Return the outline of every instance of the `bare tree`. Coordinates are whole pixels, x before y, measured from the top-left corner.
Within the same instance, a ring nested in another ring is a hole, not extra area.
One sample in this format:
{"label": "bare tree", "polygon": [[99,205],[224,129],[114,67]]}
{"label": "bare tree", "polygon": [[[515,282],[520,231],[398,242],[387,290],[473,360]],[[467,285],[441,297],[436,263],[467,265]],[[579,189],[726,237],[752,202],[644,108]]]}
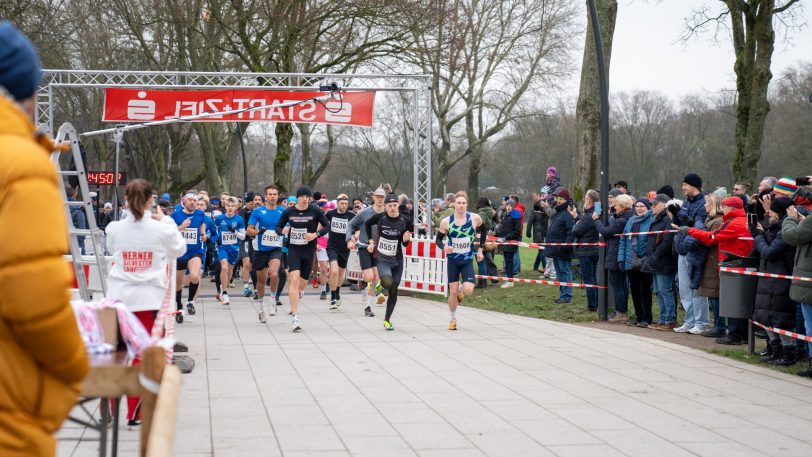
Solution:
{"label": "bare tree", "polygon": [[[477,198],[484,144],[516,120],[534,114],[540,109],[541,103],[529,101],[532,95],[540,94],[544,85],[551,85],[556,76],[562,76],[567,67],[568,48],[565,43],[575,34],[572,26],[574,15],[571,2],[564,0],[499,1],[475,0],[441,0],[434,3],[431,28],[417,29],[414,35],[415,47],[410,55],[413,62],[422,72],[432,75],[433,110],[439,124],[440,142],[436,148],[439,172],[435,193],[441,192],[451,168],[464,160],[469,160],[468,191],[471,198]],[[463,129],[459,140],[455,140],[455,128],[462,122]],[[461,143],[459,154],[452,155],[454,141]]]}
{"label": "bare tree", "polygon": [[[765,125],[770,106],[768,99],[768,86],[772,78],[771,64],[775,41],[774,21],[790,28],[797,26],[802,9],[798,0],[718,0],[715,7],[705,6],[693,12],[692,16],[686,20],[686,39],[713,26],[717,34],[722,30],[731,30],[736,59],[734,66],[737,96],[736,113],[736,154],[733,164],[733,179],[755,182],[757,165],[760,159]],[[725,21],[729,18],[729,26]]]}

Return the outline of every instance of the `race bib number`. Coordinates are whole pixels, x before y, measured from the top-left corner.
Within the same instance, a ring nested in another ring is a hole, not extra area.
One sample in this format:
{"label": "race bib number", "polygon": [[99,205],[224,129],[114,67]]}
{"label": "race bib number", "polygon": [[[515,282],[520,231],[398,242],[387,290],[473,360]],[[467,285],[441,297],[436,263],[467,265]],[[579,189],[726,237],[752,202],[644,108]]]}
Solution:
{"label": "race bib number", "polygon": [[196,244],[198,241],[198,234],[199,228],[186,228],[182,233],[184,239],[187,244]]}
{"label": "race bib number", "polygon": [[392,240],[384,238],[380,238],[377,247],[380,254],[391,257],[396,255],[397,251],[398,240]]}
{"label": "race bib number", "polygon": [[263,233],[261,240],[261,245],[267,247],[282,247],[282,238],[273,230],[268,230]]}
{"label": "race bib number", "polygon": [[457,254],[466,254],[470,251],[471,243],[471,239],[467,237],[462,237],[460,238],[452,238],[452,253]]}
{"label": "race bib number", "polygon": [[290,244],[297,245],[304,245],[309,244],[305,237],[307,233],[307,228],[297,228],[291,227],[290,234]]}
{"label": "race bib number", "polygon": [[230,231],[226,231],[221,233],[221,241],[222,245],[236,245],[237,243],[237,238],[236,233],[228,232]]}
{"label": "race bib number", "polygon": [[331,226],[330,230],[335,233],[346,234],[348,223],[347,219],[333,218],[331,222]]}

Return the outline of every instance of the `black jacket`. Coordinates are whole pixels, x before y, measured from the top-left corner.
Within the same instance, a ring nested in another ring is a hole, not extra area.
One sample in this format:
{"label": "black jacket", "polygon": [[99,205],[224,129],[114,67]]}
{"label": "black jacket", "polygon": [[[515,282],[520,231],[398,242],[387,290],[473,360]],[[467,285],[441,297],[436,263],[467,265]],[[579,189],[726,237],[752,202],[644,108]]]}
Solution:
{"label": "black jacket", "polygon": [[[595,225],[595,222],[592,218],[594,212],[594,208],[584,209],[584,214],[579,217],[572,229],[572,233],[574,237],[574,242],[585,243],[594,243],[599,241],[599,234]],[[575,250],[578,257],[599,256],[599,246],[578,246]]]}
{"label": "black jacket", "polygon": [[534,203],[532,211],[527,214],[526,221],[526,235],[528,238],[532,236],[533,243],[539,243],[544,241],[548,230],[549,218],[541,207],[539,203]]}
{"label": "black jacket", "polygon": [[[572,229],[574,225],[574,220],[567,210],[568,202],[555,207],[555,214],[552,216],[546,238],[546,242],[551,243],[570,243],[574,241],[572,233]],[[571,246],[546,246],[544,250],[544,255],[549,258],[564,259],[572,259],[574,251]]]}
{"label": "black jacket", "polygon": [[[650,273],[665,275],[673,275],[677,273],[677,258],[674,254],[672,247],[674,237],[674,233],[664,233],[656,235],[649,235],[647,238],[647,254],[644,261],[642,271]],[[656,215],[648,231],[662,231],[671,229],[671,220],[667,215],[667,211],[664,211]]]}
{"label": "black jacket", "polygon": [[[521,222],[519,218],[515,218],[509,213],[505,213],[501,222],[498,228],[497,236],[502,238],[507,241],[521,241],[522,231]],[[518,250],[518,246],[514,245],[502,245],[501,247],[503,252],[515,252]],[[513,211],[519,213],[516,209]]]}
{"label": "black jacket", "polygon": [[623,232],[631,211],[627,210],[622,215],[618,216],[613,212],[610,215],[608,225],[604,225],[601,220],[595,221],[595,225],[600,235],[602,235],[607,244],[606,263],[606,268],[612,270],[621,270],[618,261],[618,254],[620,238],[616,235]]}
{"label": "black jacket", "polygon": [[[754,320],[766,325],[786,330],[794,330],[796,323],[796,304],[788,297],[792,280],[774,278],[758,277],[758,283],[756,293],[753,315]],[[766,228],[764,233],[755,236],[754,254],[759,255],[759,272],[788,275],[792,275],[796,248],[790,245],[783,240],[781,233],[782,220]]]}

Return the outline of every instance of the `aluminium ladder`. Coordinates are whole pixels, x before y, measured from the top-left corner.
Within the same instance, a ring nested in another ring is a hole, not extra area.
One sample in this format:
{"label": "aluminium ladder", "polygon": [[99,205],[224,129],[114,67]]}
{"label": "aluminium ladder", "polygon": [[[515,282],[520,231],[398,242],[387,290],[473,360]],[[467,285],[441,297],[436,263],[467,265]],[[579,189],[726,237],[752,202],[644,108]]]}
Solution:
{"label": "aluminium ladder", "polygon": [[[91,301],[95,291],[106,297],[106,283],[108,268],[104,254],[105,250],[101,239],[103,231],[98,228],[90,197],[90,193],[80,148],[78,135],[71,123],[64,123],[59,129],[56,137],[57,149],[52,153],[51,158],[60,177],[59,184],[68,226],[70,251],[74,273],[81,298],[86,301]],[[64,182],[65,177],[74,177],[78,178],[80,200],[68,201]],[[71,215],[71,209],[76,207],[83,208],[89,229],[81,229],[74,227]],[[75,166],[75,170],[63,170],[59,159],[65,144],[69,145]],[[88,242],[92,243],[92,254],[82,255],[78,237],[84,237],[86,251],[90,251]],[[89,281],[89,275],[95,273],[99,275],[99,281]]]}

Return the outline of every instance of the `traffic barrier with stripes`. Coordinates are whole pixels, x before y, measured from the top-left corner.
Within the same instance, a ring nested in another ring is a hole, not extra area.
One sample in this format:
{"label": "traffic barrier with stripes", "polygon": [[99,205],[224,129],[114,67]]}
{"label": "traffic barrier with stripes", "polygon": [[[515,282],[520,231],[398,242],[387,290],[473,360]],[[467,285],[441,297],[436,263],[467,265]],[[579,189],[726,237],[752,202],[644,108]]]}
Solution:
{"label": "traffic barrier with stripes", "polygon": [[783,279],[802,281],[812,282],[812,278],[808,277],[795,276],[789,275],[777,274],[769,273],[765,273],[754,271],[745,270],[741,268],[723,267],[720,266],[719,269],[721,272],[725,272],[744,275]]}
{"label": "traffic barrier with stripes", "polygon": [[812,336],[803,335],[785,330],[771,327],[768,326],[753,320],[750,321],[757,326],[769,331],[787,336],[788,336],[794,339],[798,339],[812,344]]}
{"label": "traffic barrier with stripes", "polygon": [[580,288],[591,288],[606,289],[607,286],[594,285],[588,284],[565,282],[546,280],[536,280],[520,278],[512,278],[496,276],[479,275],[475,275],[476,278],[481,279],[495,280],[533,284],[538,284],[573,287]]}
{"label": "traffic barrier with stripes", "polygon": [[651,231],[637,232],[633,232],[617,234],[614,236],[628,236],[647,235],[651,235],[667,233],[676,233],[680,231],[678,230],[662,230],[660,231]]}
{"label": "traffic barrier with stripes", "polygon": [[402,278],[399,289],[447,296],[447,278],[446,257],[443,251],[436,246],[434,239],[422,238],[412,238],[411,242],[404,249],[404,266]]}
{"label": "traffic barrier with stripes", "polygon": [[506,241],[500,238],[489,236],[487,241],[492,241],[499,245],[515,245],[520,247],[524,247],[536,249],[544,249],[545,246],[605,246],[607,243],[599,242],[589,242],[581,243],[577,242],[567,243],[549,243],[545,242],[539,243],[529,243],[517,241]]}

